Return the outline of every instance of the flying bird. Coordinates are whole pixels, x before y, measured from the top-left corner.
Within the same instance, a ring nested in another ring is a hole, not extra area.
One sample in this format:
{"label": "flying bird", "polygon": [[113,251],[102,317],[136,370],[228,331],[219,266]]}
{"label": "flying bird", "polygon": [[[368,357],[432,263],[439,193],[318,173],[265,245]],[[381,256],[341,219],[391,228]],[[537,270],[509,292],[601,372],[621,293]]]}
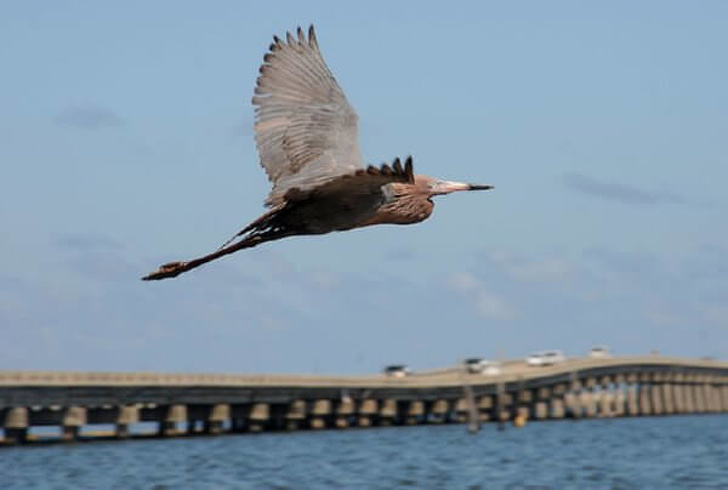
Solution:
{"label": "flying bird", "polygon": [[447,181],[413,173],[412,157],[379,166],[365,165],[359,148],[357,132],[357,115],[323,59],[312,25],[307,36],[299,26],[296,36],[288,32],[285,41],[275,36],[259,72],[252,102],[255,108],[255,138],[261,164],[273,186],[265,203],[269,210],[236,234],[213,253],[192,260],[166,263],[142,279],[149,280],[171,278],[228,254],[266,242],[297,235],[315,235],[379,224],[410,224],[422,221],[429,217],[434,207],[432,197],[458,191],[491,189],[492,186]]}

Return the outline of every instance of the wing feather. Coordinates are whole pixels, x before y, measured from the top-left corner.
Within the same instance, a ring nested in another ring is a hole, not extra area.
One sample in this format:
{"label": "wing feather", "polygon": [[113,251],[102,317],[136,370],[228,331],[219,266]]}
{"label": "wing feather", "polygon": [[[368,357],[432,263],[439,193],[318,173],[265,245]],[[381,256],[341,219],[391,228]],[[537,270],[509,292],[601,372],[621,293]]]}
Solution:
{"label": "wing feather", "polygon": [[254,94],[256,141],[261,163],[273,185],[266,202],[270,206],[279,205],[288,189],[309,190],[363,167],[357,134],[357,116],[326,64],[320,52],[314,30],[311,25],[307,39],[300,27],[295,37],[287,32],[285,41],[275,36],[261,67]]}

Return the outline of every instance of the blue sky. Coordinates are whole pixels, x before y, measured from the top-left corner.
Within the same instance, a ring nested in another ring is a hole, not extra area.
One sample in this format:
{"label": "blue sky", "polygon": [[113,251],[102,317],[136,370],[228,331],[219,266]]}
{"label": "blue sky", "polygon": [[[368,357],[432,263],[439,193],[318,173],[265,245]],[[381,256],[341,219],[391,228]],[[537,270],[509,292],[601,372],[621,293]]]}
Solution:
{"label": "blue sky", "polygon": [[[657,349],[668,355],[728,357],[728,228],[725,224],[728,141],[727,2],[678,2],[368,2],[27,2],[6,3],[0,9],[0,166],[0,257],[0,368],[252,372],[365,373],[399,361],[423,369],[451,363],[467,355],[519,357],[537,349],[558,348],[577,356],[594,344],[608,344],[616,353],[637,354]],[[258,68],[272,36],[314,22],[325,59],[360,117],[360,141],[365,160],[376,163],[411,154],[417,171],[447,179],[495,184],[495,191],[441,197],[430,220],[412,227],[385,226],[323,236],[288,239],[239,253],[171,281],[144,283],[138,279],[164,262],[206,254],[262,212],[269,184],[258,164],[253,137],[251,97]]]}

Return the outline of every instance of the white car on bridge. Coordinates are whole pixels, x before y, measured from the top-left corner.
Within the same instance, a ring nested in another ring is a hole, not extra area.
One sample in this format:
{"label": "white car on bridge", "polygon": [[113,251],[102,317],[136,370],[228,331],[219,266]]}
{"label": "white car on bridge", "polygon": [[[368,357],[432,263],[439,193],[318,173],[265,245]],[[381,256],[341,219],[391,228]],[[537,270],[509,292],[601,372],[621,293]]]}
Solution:
{"label": "white car on bridge", "polygon": [[480,373],[486,375],[496,375],[501,374],[501,366],[499,362],[489,360],[481,358],[468,358],[463,362],[466,368],[469,373]]}
{"label": "white car on bridge", "polygon": [[565,361],[566,359],[563,353],[558,350],[549,350],[545,351],[541,351],[533,353],[526,358],[526,364],[529,366],[545,366],[557,364]]}
{"label": "white car on bridge", "polygon": [[412,373],[410,369],[407,365],[400,364],[396,365],[389,365],[384,368],[383,372],[386,376],[399,378],[408,376]]}

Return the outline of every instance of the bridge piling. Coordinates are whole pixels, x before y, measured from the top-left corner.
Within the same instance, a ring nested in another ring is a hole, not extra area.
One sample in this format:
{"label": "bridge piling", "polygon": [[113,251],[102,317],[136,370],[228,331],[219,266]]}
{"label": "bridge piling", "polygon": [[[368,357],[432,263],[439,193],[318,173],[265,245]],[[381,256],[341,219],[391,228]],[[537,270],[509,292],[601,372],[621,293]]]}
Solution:
{"label": "bridge piling", "polygon": [[699,378],[693,386],[693,395],[695,398],[695,411],[698,413],[706,413],[706,401],[705,396],[704,385]]}
{"label": "bridge piling", "polygon": [[360,427],[368,427],[372,426],[376,419],[377,414],[379,409],[377,400],[371,399],[363,399],[360,405],[357,422]]}
{"label": "bridge piling", "polygon": [[331,401],[327,399],[318,399],[320,400],[315,400],[311,412],[309,422],[310,428],[315,429],[322,429],[330,426],[331,408]]}
{"label": "bridge piling", "polygon": [[251,432],[262,432],[267,426],[270,419],[270,405],[267,403],[254,403],[250,409],[248,420],[247,430]]}
{"label": "bridge piling", "polygon": [[416,425],[425,418],[425,409],[423,401],[414,400],[409,402],[406,413],[405,425]]}
{"label": "bridge piling", "polygon": [[28,409],[24,407],[15,407],[7,410],[4,417],[3,426],[6,440],[11,443],[23,443],[27,441],[27,436],[29,425]]}
{"label": "bridge piling", "polygon": [[395,421],[398,415],[397,405],[397,401],[393,399],[385,399],[380,403],[379,418],[379,425],[384,426],[388,426],[392,425]]}
{"label": "bridge piling", "polygon": [[133,405],[123,405],[117,408],[118,411],[115,422],[116,428],[115,434],[117,438],[122,439],[129,437],[129,428],[130,424],[139,423],[139,410],[137,406]]}
{"label": "bridge piling", "polygon": [[650,395],[650,400],[651,410],[653,415],[663,415],[663,402],[662,395],[663,391],[662,386],[662,379],[661,374],[655,373],[651,376]]}
{"label": "bridge piling", "polygon": [[670,415],[675,413],[674,404],[674,398],[672,392],[673,386],[671,377],[661,384],[661,394],[663,402],[663,410],[666,415]]}
{"label": "bridge piling", "polygon": [[83,407],[72,406],[66,408],[64,412],[61,426],[62,428],[62,439],[66,441],[72,441],[77,439],[81,428],[87,423],[87,410]]}
{"label": "bridge piling", "polygon": [[175,436],[181,434],[177,427],[178,424],[183,424],[187,422],[187,406],[182,404],[175,404],[167,407],[165,412],[164,419],[159,422],[159,435],[166,437]]}

